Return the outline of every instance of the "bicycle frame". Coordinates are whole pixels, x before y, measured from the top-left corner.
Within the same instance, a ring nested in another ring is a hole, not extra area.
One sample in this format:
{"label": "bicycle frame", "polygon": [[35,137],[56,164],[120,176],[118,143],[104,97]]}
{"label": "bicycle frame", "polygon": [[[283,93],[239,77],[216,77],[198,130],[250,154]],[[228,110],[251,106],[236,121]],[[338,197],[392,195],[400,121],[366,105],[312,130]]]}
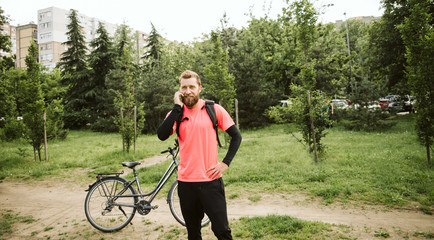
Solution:
{"label": "bicycle frame", "polygon": [[[178,165],[177,160],[177,156],[178,152],[174,153],[172,152],[176,149],[171,149],[170,151],[172,155],[172,161],[168,168],[167,168],[165,172],[154,189],[151,191],[147,193],[143,193],[140,184],[135,168],[131,168],[133,169],[134,179],[133,181],[128,181],[128,184],[124,185],[124,187],[117,195],[113,197],[113,200],[116,200],[117,198],[140,197],[141,200],[144,200],[144,196],[145,197],[151,196],[149,197],[151,198],[147,199],[148,203],[151,203],[167,182],[169,179],[177,169]],[[134,184],[136,182],[138,193],[139,194],[122,195],[128,188]],[[131,205],[123,204],[111,203],[114,205],[112,206],[116,206],[137,207]]]}

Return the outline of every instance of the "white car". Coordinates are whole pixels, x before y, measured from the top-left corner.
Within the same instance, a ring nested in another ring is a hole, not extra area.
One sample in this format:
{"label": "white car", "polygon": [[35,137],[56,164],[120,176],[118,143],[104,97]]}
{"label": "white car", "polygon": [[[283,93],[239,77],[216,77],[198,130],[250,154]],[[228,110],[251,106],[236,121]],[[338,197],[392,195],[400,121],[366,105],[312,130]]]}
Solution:
{"label": "white car", "polygon": [[349,104],[348,104],[347,100],[343,99],[333,99],[332,101],[334,108],[339,109],[345,109],[349,108]]}

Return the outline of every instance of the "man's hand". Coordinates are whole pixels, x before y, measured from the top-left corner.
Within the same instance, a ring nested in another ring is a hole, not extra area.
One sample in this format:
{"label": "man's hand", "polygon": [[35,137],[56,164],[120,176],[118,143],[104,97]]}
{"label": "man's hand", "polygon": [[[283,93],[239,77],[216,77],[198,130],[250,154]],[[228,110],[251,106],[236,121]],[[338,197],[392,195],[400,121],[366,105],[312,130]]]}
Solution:
{"label": "man's hand", "polygon": [[207,170],[208,176],[209,177],[212,179],[220,177],[222,177],[222,174],[228,169],[228,165],[222,162],[220,162],[215,166]]}
{"label": "man's hand", "polygon": [[183,103],[181,99],[181,98],[183,95],[184,94],[180,91],[176,91],[178,92],[175,92],[174,99],[174,103],[180,105],[182,108],[184,104]]}

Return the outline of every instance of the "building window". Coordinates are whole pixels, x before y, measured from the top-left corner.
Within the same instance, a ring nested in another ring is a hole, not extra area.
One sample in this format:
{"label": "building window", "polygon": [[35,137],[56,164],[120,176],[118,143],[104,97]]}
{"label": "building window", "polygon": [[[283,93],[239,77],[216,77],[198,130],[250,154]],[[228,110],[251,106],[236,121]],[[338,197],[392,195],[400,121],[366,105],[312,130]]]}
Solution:
{"label": "building window", "polygon": [[43,33],[45,34],[40,34],[40,38],[41,40],[50,39],[52,35],[51,33]]}
{"label": "building window", "polygon": [[42,29],[46,29],[50,27],[50,22],[45,22],[47,23],[42,23],[38,26]]}
{"label": "building window", "polygon": [[46,18],[51,17],[51,11],[47,11],[49,12],[44,12],[40,13],[39,18],[39,20],[45,19]]}

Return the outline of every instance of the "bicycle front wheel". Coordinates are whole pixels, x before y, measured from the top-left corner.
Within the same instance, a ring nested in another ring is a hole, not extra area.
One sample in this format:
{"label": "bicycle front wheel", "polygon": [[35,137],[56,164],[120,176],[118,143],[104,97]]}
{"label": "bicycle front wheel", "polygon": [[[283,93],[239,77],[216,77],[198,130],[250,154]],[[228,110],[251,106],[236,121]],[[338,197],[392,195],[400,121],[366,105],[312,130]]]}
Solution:
{"label": "bicycle front wheel", "polygon": [[137,201],[137,197],[123,197],[121,196],[137,194],[132,186],[125,188],[127,182],[125,179],[118,177],[107,177],[96,183],[90,188],[85,200],[85,215],[92,226],[103,232],[111,232],[119,230],[123,228],[131,221],[134,216],[136,211],[135,204]]}
{"label": "bicycle front wheel", "polygon": [[[171,212],[174,217],[181,225],[185,226],[185,222],[181,211],[180,202],[178,194],[178,182],[179,181],[175,180],[170,189],[167,201],[168,201]],[[203,227],[209,224],[210,220],[206,214],[205,214],[203,220],[202,218],[201,226]]]}

